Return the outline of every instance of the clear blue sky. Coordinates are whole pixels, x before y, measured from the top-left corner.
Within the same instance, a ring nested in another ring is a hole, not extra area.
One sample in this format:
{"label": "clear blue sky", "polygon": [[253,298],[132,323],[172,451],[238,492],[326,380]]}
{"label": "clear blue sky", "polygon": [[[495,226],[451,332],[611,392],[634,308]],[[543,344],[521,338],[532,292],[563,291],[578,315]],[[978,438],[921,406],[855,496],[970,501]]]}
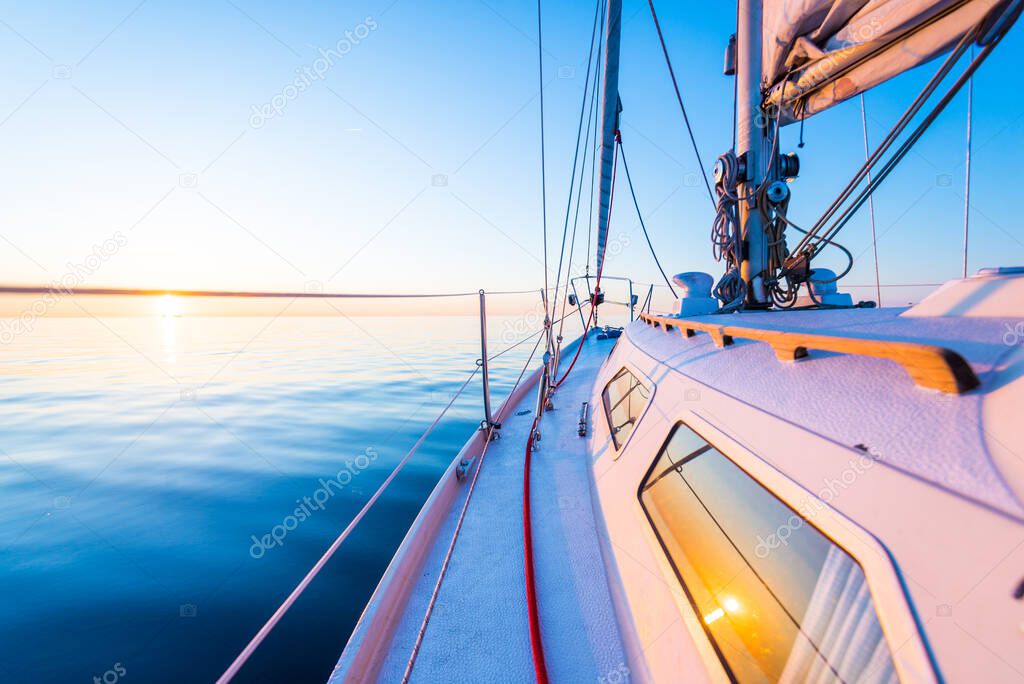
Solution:
{"label": "clear blue sky", "polygon": [[[531,2],[390,0],[346,3],[134,0],[127,2],[5,2],[0,8],[0,248],[5,282],[36,283],[58,279],[119,230],[125,243],[79,278],[91,286],[302,289],[312,280],[338,291],[460,290],[535,287],[541,282],[538,101],[535,5]],[[648,225],[668,271],[706,270],[719,275],[708,241],[711,211],[683,130],[645,0],[626,0],[622,63],[623,135]],[[957,276],[960,268],[965,102],[960,96],[876,199],[883,283],[934,282]],[[1021,29],[1017,26],[976,80],[975,183],[971,266],[1024,263],[1015,174],[1024,139]],[[706,164],[730,145],[732,82],[721,74],[722,52],[734,21],[732,3],[661,3],[662,21]],[[593,9],[590,2],[546,2],[544,37],[552,255],[557,250]],[[795,185],[791,215],[810,223],[863,159],[859,107],[852,101],[807,123],[802,177]],[[260,127],[252,126],[252,108],[269,102],[348,33],[358,38],[327,72]],[[629,247],[609,261],[608,271],[648,280],[657,277],[628,201],[618,201],[612,232],[629,235]],[[869,129],[877,140],[924,80],[933,64],[868,93]],[[842,236],[859,259],[849,283],[873,282],[868,223],[861,217]],[[784,135],[785,148],[795,148],[795,128]],[[431,184],[438,173],[447,177],[446,187]]]}

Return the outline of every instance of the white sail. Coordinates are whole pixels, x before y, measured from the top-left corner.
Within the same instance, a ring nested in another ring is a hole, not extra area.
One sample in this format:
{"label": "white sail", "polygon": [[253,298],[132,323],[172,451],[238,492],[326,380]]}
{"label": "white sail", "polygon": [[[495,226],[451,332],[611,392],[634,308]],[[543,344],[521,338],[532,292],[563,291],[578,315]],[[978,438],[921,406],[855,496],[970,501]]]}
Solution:
{"label": "white sail", "polygon": [[973,27],[981,22],[995,6],[1006,3],[1001,0],[764,0],[763,68],[762,88],[766,93],[765,104],[783,106],[783,122],[788,123],[820,112],[948,51]]}
{"label": "white sail", "polygon": [[614,169],[618,106],[619,53],[620,49],[622,0],[609,0],[607,11],[603,85],[600,169],[599,199],[596,264],[598,273],[602,273],[605,247],[607,242],[611,206],[612,178]]}

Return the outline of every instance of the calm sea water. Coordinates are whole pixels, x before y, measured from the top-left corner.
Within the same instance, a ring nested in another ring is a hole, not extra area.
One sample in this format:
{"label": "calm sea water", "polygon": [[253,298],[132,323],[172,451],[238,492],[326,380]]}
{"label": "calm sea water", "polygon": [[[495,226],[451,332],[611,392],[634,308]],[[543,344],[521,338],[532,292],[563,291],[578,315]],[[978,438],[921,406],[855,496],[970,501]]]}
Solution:
{"label": "calm sea water", "polygon": [[[0,444],[0,638],[3,681],[92,682],[94,677],[144,682],[212,681],[221,673],[377,487],[471,372],[479,355],[478,322],[473,318],[161,318],[45,319],[0,349],[3,438]],[[427,494],[481,418],[480,385],[476,380],[365,520],[254,656],[237,681],[322,682],[329,674],[370,594]],[[533,345],[529,343],[500,358],[492,370],[496,404],[509,391]],[[491,353],[526,331],[522,320],[491,318]]]}

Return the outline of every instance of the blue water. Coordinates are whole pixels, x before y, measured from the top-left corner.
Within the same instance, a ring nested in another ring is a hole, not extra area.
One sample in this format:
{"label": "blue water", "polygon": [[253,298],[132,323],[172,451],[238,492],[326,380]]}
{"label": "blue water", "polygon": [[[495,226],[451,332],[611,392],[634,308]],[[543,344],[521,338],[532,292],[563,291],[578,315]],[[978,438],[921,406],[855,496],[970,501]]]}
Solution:
{"label": "blue water", "polygon": [[[473,318],[163,318],[45,319],[0,349],[3,439],[0,443],[0,579],[4,608],[0,615],[1,672],[4,681],[83,682],[114,675],[138,682],[213,681],[226,667],[353,516],[463,382],[479,357],[478,322]],[[255,655],[236,681],[324,682],[406,529],[440,475],[481,419],[480,384],[475,381],[365,520]],[[497,402],[510,390],[533,343],[515,349],[495,362],[491,375]],[[491,353],[524,333],[524,320],[491,318]]]}

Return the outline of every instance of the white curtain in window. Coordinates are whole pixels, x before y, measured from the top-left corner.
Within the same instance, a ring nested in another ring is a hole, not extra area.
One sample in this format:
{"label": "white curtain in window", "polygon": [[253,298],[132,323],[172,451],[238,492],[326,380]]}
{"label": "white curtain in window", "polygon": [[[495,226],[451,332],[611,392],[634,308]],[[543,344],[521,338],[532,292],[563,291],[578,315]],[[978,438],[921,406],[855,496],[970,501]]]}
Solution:
{"label": "white curtain in window", "polygon": [[779,681],[786,683],[824,684],[839,681],[849,684],[894,684],[898,682],[890,654],[875,613],[871,597],[861,568],[843,550],[833,546],[829,551],[801,623],[801,632],[794,645]]}

